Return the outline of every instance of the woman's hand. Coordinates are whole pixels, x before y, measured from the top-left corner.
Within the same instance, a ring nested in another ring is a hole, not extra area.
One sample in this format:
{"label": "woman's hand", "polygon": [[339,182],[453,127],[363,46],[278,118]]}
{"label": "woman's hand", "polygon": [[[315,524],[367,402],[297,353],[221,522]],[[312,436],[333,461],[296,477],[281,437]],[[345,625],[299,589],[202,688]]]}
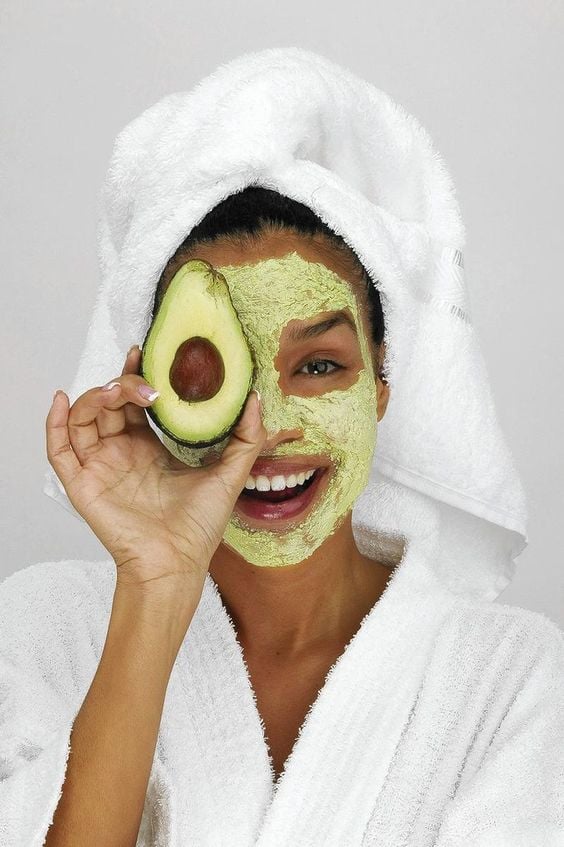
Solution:
{"label": "woman's hand", "polygon": [[120,385],[108,391],[96,386],[82,394],[70,408],[67,395],[62,391],[53,402],[46,420],[46,442],[48,459],[63,485],[70,501],[112,556],[118,568],[117,580],[124,583],[177,590],[186,575],[198,577],[202,583],[251,468],[267,437],[260,415],[257,398],[251,391],[242,417],[219,460],[202,468],[188,467],[165,448],[149,425],[144,408],[151,404],[138,393],[138,387],[147,384],[138,373],[142,351],[136,346],[128,355],[121,376],[114,381]]}

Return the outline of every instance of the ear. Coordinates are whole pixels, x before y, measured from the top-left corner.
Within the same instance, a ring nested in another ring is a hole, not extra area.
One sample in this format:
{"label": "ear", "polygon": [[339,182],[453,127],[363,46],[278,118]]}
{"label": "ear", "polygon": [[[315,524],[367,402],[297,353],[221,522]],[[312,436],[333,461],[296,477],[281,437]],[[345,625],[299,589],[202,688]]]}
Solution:
{"label": "ear", "polygon": [[377,415],[378,422],[382,419],[386,411],[389,399],[390,393],[388,384],[378,377],[378,392]]}
{"label": "ear", "polygon": [[375,377],[377,385],[377,393],[378,397],[377,406],[377,418],[378,422],[382,419],[386,411],[390,395],[390,390],[383,367],[385,355],[385,345],[383,341],[378,350],[374,363],[375,367]]}

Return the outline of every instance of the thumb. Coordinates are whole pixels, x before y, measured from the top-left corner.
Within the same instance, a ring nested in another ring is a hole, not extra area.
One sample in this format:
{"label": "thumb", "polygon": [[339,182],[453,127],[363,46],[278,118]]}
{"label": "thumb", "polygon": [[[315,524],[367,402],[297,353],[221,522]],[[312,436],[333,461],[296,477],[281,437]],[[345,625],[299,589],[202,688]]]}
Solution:
{"label": "thumb", "polygon": [[250,470],[267,439],[268,434],[262,422],[260,396],[255,388],[248,395],[243,413],[237,425],[232,432],[229,442],[221,454],[220,463],[229,473],[230,480],[234,486],[242,488],[249,474]]}

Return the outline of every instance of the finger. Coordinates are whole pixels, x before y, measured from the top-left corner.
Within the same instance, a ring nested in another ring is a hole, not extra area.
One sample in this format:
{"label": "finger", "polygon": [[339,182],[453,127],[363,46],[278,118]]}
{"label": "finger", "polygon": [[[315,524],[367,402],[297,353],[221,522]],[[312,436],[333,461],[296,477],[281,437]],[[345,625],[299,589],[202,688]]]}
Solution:
{"label": "finger", "polygon": [[[132,426],[142,425],[143,426],[148,426],[147,416],[143,408],[134,404],[130,404],[124,407],[125,418],[127,423]],[[140,368],[142,352],[140,348],[136,345],[129,352],[125,362],[122,374],[131,374],[140,375]]]}
{"label": "finger", "polygon": [[46,450],[49,461],[60,480],[67,487],[74,478],[80,471],[81,465],[71,446],[67,425],[69,409],[69,401],[67,395],[61,391],[53,399],[46,421]]}
{"label": "finger", "polygon": [[[101,412],[112,412],[122,408],[128,403],[144,407],[151,405],[151,401],[144,398],[138,393],[138,386],[147,384],[142,378],[134,374],[126,374],[112,381],[116,385],[110,390],[106,390],[102,387],[93,388],[87,391],[76,400],[69,412],[68,425],[70,443],[81,464],[85,463],[89,455],[102,449],[103,443],[98,427]],[[122,430],[117,430],[118,434],[123,431],[125,424],[124,417]]]}
{"label": "finger", "polygon": [[[137,406],[133,403],[127,403],[117,408],[102,408],[99,413],[97,422],[99,438],[104,438],[121,434],[127,427],[148,427],[147,417],[142,407]],[[122,376],[128,374],[138,374],[141,354],[139,347],[133,347],[127,355],[122,371]]]}
{"label": "finger", "polygon": [[221,475],[228,473],[230,483],[236,487],[243,486],[248,476],[250,469],[268,437],[268,434],[262,422],[260,400],[255,390],[252,390],[247,398],[244,412],[229,441],[221,456],[219,464]]}

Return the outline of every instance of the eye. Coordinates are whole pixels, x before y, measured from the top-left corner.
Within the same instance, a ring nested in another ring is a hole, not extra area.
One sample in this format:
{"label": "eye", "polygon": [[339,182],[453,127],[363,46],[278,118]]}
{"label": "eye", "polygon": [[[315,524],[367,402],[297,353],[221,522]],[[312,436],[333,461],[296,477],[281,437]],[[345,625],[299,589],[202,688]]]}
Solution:
{"label": "eye", "polygon": [[[307,373],[301,375],[310,376],[327,376],[343,368],[339,364],[329,360],[310,360],[302,366],[297,373],[301,373],[303,369],[313,365],[318,372],[319,373]],[[334,370],[327,370],[328,365],[333,366]],[[321,366],[321,372],[319,372],[319,366]]]}

